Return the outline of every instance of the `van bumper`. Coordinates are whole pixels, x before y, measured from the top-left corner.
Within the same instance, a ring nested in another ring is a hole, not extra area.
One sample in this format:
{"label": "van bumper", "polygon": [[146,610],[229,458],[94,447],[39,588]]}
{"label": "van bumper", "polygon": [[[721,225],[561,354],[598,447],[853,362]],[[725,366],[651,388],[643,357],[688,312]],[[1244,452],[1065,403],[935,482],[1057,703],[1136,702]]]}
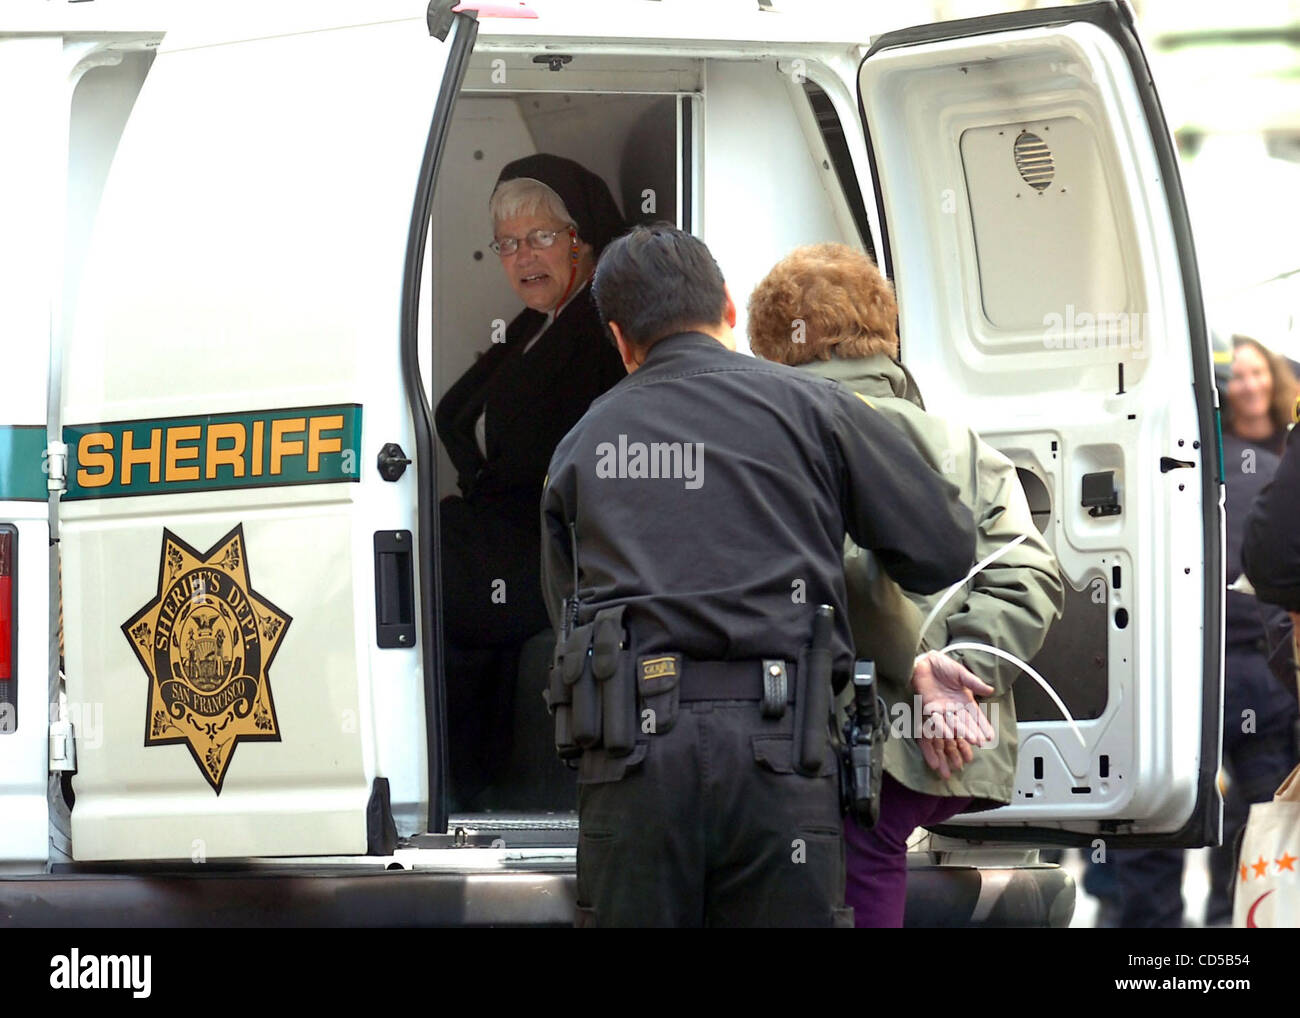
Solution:
{"label": "van bumper", "polygon": [[[0,926],[32,928],[103,927],[425,927],[572,926],[576,893],[573,870],[557,872],[433,872],[413,869],[358,872],[268,870],[262,871],[187,873],[65,873],[0,879]],[[913,866],[909,869],[906,927],[988,928],[993,927],[1068,927],[1075,903],[1075,886],[1068,872],[1057,866],[989,867]]]}
{"label": "van bumper", "polygon": [[0,926],[35,928],[70,927],[361,927],[572,926],[576,882],[573,873],[454,873],[402,870],[354,873],[289,873],[274,870],[265,872],[183,874],[56,874],[0,880]]}

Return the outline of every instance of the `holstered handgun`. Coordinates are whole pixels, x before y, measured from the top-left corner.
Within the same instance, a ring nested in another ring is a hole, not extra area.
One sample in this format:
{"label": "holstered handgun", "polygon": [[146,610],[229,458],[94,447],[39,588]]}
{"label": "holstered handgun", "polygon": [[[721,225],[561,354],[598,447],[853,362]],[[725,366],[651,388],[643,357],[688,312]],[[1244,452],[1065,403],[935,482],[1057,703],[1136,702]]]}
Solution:
{"label": "holstered handgun", "polygon": [[853,698],[844,727],[841,749],[841,810],[850,816],[864,829],[874,827],[879,815],[885,733],[885,706],[877,692],[873,661],[856,661],[853,678]]}
{"label": "holstered handgun", "polygon": [[811,645],[801,657],[797,678],[798,687],[795,706],[795,725],[794,766],[799,772],[810,776],[819,774],[825,761],[826,750],[829,742],[832,665],[831,642],[833,630],[834,608],[822,604],[815,612]]}

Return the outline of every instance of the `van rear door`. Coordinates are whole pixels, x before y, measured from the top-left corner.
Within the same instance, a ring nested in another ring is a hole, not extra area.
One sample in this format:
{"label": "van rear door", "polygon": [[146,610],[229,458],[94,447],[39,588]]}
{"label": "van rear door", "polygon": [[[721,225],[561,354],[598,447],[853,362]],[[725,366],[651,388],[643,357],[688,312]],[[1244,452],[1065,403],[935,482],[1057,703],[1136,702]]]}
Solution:
{"label": "van rear door", "polygon": [[396,837],[444,824],[436,718],[440,717],[432,562],[432,436],[415,350],[419,277],[437,157],[477,25],[445,3],[384,0],[366,5],[324,3],[275,10],[212,11],[169,30],[131,114],[106,185],[86,266],[74,336],[66,353],[62,414],[71,463],[61,510],[70,680],[77,698],[104,704],[103,745],[79,760],[72,834],[75,859],[191,859],[391,852]]}
{"label": "van rear door", "polygon": [[932,411],[961,418],[1018,465],[1028,498],[1069,582],[1066,611],[1033,664],[1063,699],[1074,724],[1026,677],[1017,682],[1020,752],[1014,802],[958,830],[968,836],[1085,844],[1102,835],[1108,845],[1203,845],[1218,840],[1222,633],[1222,492],[1215,395],[1196,264],[1173,146],[1128,9],[1109,2],[956,21],[890,33],[876,39],[859,68],[859,92],[884,236],[883,260],[900,296],[902,350]]}

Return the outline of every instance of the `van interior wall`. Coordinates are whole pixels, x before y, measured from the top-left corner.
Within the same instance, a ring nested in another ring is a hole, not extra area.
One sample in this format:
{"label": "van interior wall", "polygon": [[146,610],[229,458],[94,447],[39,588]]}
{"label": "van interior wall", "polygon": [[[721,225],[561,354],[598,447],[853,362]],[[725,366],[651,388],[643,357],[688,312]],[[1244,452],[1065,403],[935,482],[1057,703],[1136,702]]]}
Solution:
{"label": "van interior wall", "polygon": [[[425,365],[425,380],[433,406],[523,308],[488,246],[493,234],[487,205],[499,172],[510,161],[540,151],[571,158],[603,177],[629,218],[676,218],[676,118],[674,97],[650,94],[531,93],[487,96],[467,93],[459,99],[447,141],[433,206],[431,276],[434,297],[432,363]],[[439,498],[456,492],[455,470],[439,445]],[[641,215],[645,188],[655,190],[654,215]]]}
{"label": "van interior wall", "polygon": [[[676,98],[661,94],[531,92],[504,94],[465,93],[457,104],[440,171],[432,221],[434,258],[426,259],[426,284],[433,288],[432,354],[423,364],[431,405],[472,363],[521,307],[486,244],[491,238],[486,206],[500,168],[513,159],[544,150],[580,161],[606,180],[630,220],[680,219],[676,203]],[[844,199],[800,85],[773,62],[707,61],[706,86],[695,128],[695,224],[719,262],[738,306],[737,336],[740,350],[748,351],[744,312],[750,291],[778,259],[798,245],[827,241],[860,243],[846,226]],[[440,446],[438,495],[442,497],[457,491],[454,470]],[[654,190],[653,206],[646,205],[646,188]]]}
{"label": "van interior wall", "polygon": [[859,246],[859,239],[846,233],[844,219],[835,211],[846,206],[801,86],[773,62],[746,63],[714,60],[707,63],[702,142],[702,194],[698,197],[701,232],[724,273],[738,310],[737,333],[738,349],[749,351],[745,324],[748,296],[774,263],[798,245],[834,241]]}

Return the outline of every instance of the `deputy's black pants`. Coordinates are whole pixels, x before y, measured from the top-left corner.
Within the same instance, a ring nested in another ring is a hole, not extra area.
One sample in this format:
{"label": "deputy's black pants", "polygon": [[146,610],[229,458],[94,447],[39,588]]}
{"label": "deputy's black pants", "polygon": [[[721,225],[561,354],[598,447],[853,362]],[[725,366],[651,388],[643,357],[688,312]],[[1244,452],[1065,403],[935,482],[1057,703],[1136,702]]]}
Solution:
{"label": "deputy's black pants", "polygon": [[816,777],[801,776],[792,768],[793,707],[779,720],[764,720],[755,701],[712,701],[681,704],[674,726],[639,745],[628,764],[593,750],[585,754],[579,777],[578,926],[852,926],[852,911],[844,907],[844,854],[835,762],[828,743],[823,771]]}

